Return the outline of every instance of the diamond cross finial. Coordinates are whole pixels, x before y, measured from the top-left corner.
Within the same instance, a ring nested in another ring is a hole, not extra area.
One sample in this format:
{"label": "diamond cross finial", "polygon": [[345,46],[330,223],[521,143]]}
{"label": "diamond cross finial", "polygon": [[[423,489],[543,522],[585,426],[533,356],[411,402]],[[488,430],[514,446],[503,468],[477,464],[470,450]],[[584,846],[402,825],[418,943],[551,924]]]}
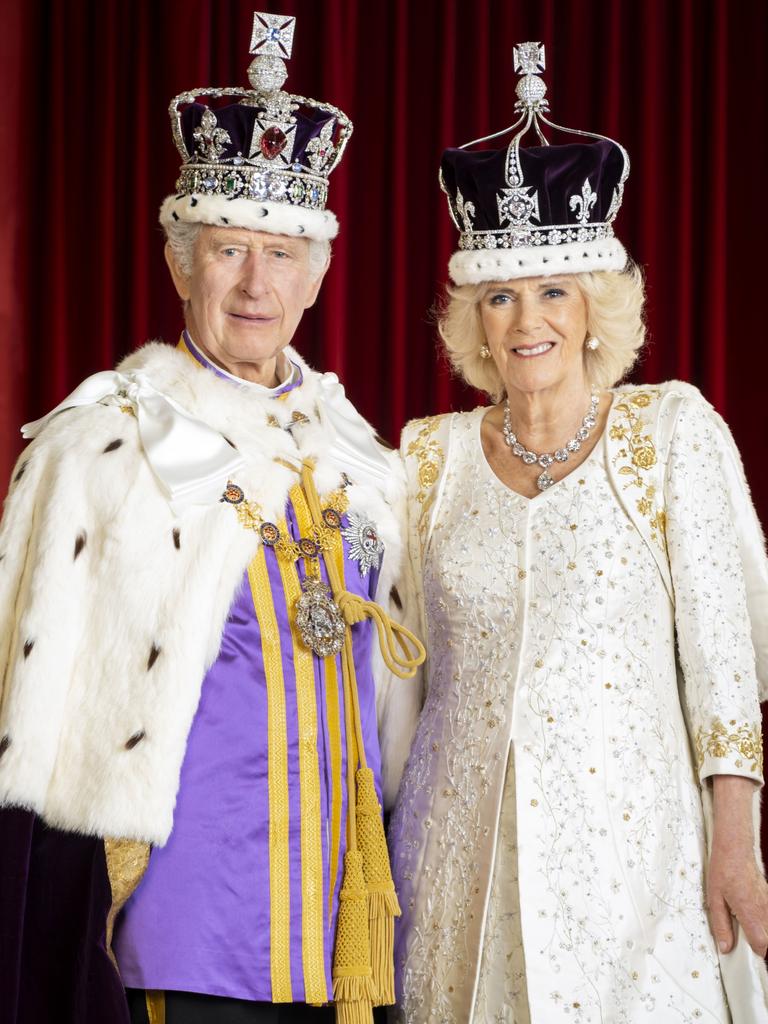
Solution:
{"label": "diamond cross finial", "polygon": [[537,74],[545,70],[545,46],[538,42],[527,42],[515,46],[513,50],[514,66],[515,72],[522,75]]}
{"label": "diamond cross finial", "polygon": [[273,56],[281,58],[290,58],[292,49],[295,21],[295,17],[259,12],[254,12],[253,28],[249,52],[261,56]]}

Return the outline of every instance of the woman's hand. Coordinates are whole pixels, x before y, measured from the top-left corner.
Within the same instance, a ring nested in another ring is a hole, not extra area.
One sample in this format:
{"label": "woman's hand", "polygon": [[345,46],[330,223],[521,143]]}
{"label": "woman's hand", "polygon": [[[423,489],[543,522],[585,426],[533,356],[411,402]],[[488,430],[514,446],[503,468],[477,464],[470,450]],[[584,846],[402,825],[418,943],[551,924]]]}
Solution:
{"label": "woman's hand", "polygon": [[713,777],[714,834],[707,878],[707,899],[710,916],[710,927],[722,953],[727,953],[733,949],[735,939],[732,918],[736,918],[754,952],[764,958],[768,950],[768,885],[755,860],[753,820],[752,813],[755,783],[746,778],[725,775]]}

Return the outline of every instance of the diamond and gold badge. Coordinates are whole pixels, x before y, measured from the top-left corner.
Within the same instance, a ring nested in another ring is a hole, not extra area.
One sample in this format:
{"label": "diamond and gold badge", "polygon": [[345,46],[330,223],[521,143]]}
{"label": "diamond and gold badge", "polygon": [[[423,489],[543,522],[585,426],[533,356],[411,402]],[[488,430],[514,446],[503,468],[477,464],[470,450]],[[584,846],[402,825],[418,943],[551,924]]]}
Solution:
{"label": "diamond and gold badge", "polygon": [[384,545],[379,536],[375,523],[362,513],[350,511],[348,515],[348,524],[341,532],[349,547],[348,559],[358,561],[361,576],[365,577],[372,568],[379,569],[384,551]]}

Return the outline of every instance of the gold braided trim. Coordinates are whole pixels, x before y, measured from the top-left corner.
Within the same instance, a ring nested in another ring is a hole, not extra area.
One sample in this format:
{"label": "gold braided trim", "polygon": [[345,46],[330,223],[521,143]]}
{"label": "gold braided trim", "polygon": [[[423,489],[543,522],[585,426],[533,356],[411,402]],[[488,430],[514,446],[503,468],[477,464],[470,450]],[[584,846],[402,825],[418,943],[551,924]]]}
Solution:
{"label": "gold braided trim", "polygon": [[[342,803],[342,755],[341,704],[342,694],[339,687],[338,661],[336,657],[325,658],[326,703],[331,763],[331,808],[330,871],[328,901],[329,924],[333,910],[333,898],[338,877],[341,837]],[[334,529],[329,554],[334,560],[338,571],[343,574],[344,568],[343,540],[340,531]]]}
{"label": "gold braided trim", "polygon": [[[317,743],[318,732],[314,656],[303,644],[294,624],[294,607],[302,594],[296,564],[278,559],[287,605],[290,611],[298,719],[301,826],[302,898],[302,955],[306,1003],[323,1004],[328,1000],[326,984],[324,952],[325,918],[324,909],[320,776]],[[308,535],[312,522],[300,485],[295,485],[289,493],[301,535]]]}
{"label": "gold braided trim", "polygon": [[150,847],[147,843],[126,839],[104,838],[104,848],[106,863],[112,898],[111,906],[107,917],[106,946],[109,955],[115,965],[117,964],[111,947],[115,920],[121,910],[138,886],[146,870],[149,861]]}
{"label": "gold braided trim", "polygon": [[325,661],[326,716],[328,724],[329,746],[331,769],[331,804],[330,811],[331,827],[329,857],[328,919],[330,925],[333,909],[333,898],[338,877],[341,835],[342,799],[342,741],[340,717],[340,699],[337,661],[335,657],[327,657]]}
{"label": "gold braided trim", "polygon": [[147,990],[145,993],[146,1006],[149,1024],[165,1024],[166,1020],[165,991]]}
{"label": "gold braided trim", "polygon": [[290,821],[285,688],[279,631],[267,567],[264,548],[260,546],[248,569],[248,574],[254,607],[259,625],[267,691],[268,721],[269,856],[270,860],[270,944],[272,1001],[278,1003],[293,1002],[290,963],[290,867],[289,833]]}
{"label": "gold braided trim", "polygon": [[708,729],[698,728],[695,735],[695,745],[698,767],[702,769],[706,756],[721,759],[736,757],[735,766],[739,768],[745,767],[744,761],[749,762],[749,772],[760,774],[762,770],[763,756],[763,742],[761,728],[758,724],[739,723],[732,719],[727,726],[719,718],[715,718]]}
{"label": "gold braided trim", "polygon": [[656,398],[655,394],[646,390],[624,392],[620,401],[615,404],[612,414],[615,418],[609,430],[609,435],[612,440],[625,442],[612,460],[619,474],[628,478],[626,487],[636,487],[642,492],[636,503],[638,513],[649,520],[651,539],[666,552],[666,513],[659,499],[656,486],[643,476],[657,465],[657,452],[651,435],[643,432],[647,425],[640,410],[647,408]]}

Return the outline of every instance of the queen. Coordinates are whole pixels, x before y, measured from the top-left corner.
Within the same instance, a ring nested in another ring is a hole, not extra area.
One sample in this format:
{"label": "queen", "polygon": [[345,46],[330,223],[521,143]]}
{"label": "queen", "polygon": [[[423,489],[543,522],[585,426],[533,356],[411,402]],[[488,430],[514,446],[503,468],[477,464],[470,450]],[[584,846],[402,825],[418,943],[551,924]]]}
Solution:
{"label": "queen", "polygon": [[[409,544],[414,574],[407,604],[428,643],[422,702],[410,751],[402,727],[383,737],[392,791],[407,756],[389,832],[403,913],[396,939],[400,1018],[408,1024],[550,1024],[768,1020],[767,985],[761,959],[768,945],[768,890],[755,856],[755,810],[762,777],[758,679],[768,676],[768,576],[762,538],[734,443],[723,420],[691,384],[617,385],[631,368],[644,341],[642,276],[612,232],[630,166],[625,150],[611,139],[579,132],[564,145],[549,145],[543,47],[528,43],[516,48],[520,118],[505,149],[449,149],[442,158],[441,181],[461,238],[439,327],[454,369],[492,399],[488,406],[411,423],[401,444],[408,477]],[[537,132],[536,146],[521,145],[528,130]]]}

